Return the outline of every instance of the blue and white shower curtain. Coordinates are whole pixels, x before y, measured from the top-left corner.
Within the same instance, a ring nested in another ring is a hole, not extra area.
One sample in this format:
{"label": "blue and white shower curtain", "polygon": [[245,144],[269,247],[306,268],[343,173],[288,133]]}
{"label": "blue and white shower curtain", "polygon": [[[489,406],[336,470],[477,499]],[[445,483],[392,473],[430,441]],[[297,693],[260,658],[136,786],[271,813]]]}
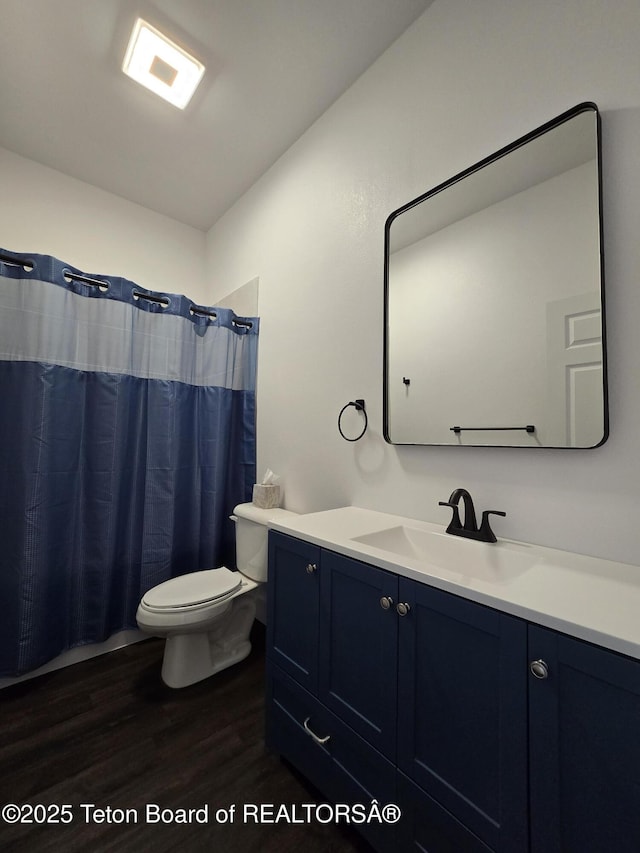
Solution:
{"label": "blue and white shower curtain", "polygon": [[71,647],[104,640],[119,630],[136,627],[135,614],[142,593],[172,576],[233,562],[233,526],[228,517],[236,503],[249,500],[255,475],[255,385],[259,323],[256,318],[239,318],[227,308],[201,308],[182,295],[150,292],[125,279],[84,273],[50,256],[0,251],[0,608],[0,676],[14,676],[32,670]]}

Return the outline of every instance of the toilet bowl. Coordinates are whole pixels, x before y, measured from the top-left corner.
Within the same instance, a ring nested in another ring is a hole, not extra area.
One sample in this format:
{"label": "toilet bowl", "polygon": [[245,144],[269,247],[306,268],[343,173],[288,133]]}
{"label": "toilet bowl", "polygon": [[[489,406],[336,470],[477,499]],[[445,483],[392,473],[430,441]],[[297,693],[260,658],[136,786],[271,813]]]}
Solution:
{"label": "toilet bowl", "polygon": [[280,508],[262,509],[250,504],[237,505],[231,517],[236,526],[236,552],[237,572],[224,567],[199,571],[173,578],[151,589],[144,594],[137,610],[136,618],[140,630],[151,635],[166,638],[162,670],[162,680],[171,688],[181,688],[202,680],[244,659],[251,650],[249,635],[256,613],[256,597],[267,578],[268,546],[268,524],[270,520],[294,513]]}

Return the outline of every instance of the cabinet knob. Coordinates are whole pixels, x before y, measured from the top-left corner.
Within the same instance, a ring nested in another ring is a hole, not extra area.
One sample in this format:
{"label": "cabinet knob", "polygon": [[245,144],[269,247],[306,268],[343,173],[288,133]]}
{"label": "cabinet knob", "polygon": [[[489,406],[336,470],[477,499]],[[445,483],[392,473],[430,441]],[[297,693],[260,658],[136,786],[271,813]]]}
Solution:
{"label": "cabinet knob", "polygon": [[303,724],[305,731],[311,736],[314,741],[320,745],[327,743],[330,739],[331,735],[328,735],[324,737],[321,737],[314,733],[308,725],[311,718],[307,717],[304,721]]}
{"label": "cabinet knob", "polygon": [[306,565],[306,572],[309,574],[313,574],[317,569],[317,565],[314,563],[310,563]]}
{"label": "cabinet knob", "polygon": [[409,603],[397,603],[396,609],[397,613],[401,616],[406,616],[411,609]]}
{"label": "cabinet knob", "polygon": [[530,662],[529,668],[532,675],[538,679],[544,679],[548,678],[549,672],[548,666],[546,662],[540,659]]}
{"label": "cabinet knob", "polygon": [[380,605],[384,610],[388,610],[392,607],[393,603],[393,599],[387,596],[383,596],[380,600]]}

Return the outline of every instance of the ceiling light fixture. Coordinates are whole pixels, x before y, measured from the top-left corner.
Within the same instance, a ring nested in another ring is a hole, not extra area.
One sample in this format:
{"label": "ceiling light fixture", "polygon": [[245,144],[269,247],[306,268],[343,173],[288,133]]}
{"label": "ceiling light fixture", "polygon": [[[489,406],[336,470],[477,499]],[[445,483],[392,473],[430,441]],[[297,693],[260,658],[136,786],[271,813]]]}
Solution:
{"label": "ceiling light fixture", "polygon": [[134,26],[124,59],[122,70],[133,79],[180,109],[184,109],[190,100],[204,73],[205,66],[141,18],[138,18]]}

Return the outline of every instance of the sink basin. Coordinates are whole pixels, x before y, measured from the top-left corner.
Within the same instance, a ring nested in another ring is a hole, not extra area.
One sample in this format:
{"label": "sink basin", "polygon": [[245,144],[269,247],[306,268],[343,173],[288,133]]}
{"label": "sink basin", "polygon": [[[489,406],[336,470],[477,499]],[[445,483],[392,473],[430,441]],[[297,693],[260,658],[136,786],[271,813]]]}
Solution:
{"label": "sink basin", "polygon": [[458,579],[466,577],[495,582],[507,583],[532,567],[536,561],[533,555],[527,552],[526,547],[501,541],[495,544],[483,543],[446,534],[422,530],[403,525],[398,525],[353,538],[352,541],[387,552],[401,558],[407,558],[427,564],[430,569],[437,568],[454,575]]}

